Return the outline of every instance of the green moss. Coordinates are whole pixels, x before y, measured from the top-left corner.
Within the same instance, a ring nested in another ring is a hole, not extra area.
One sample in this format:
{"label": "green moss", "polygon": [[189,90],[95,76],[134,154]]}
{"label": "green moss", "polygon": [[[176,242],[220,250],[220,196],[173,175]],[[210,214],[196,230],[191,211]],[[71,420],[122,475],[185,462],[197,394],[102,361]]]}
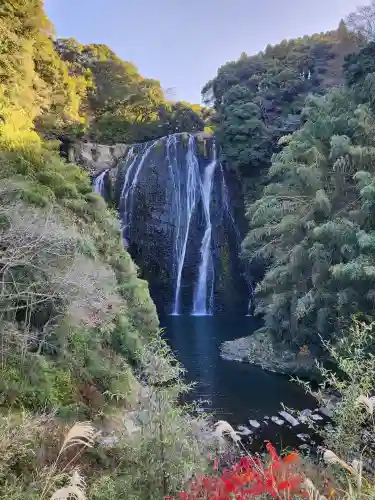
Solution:
{"label": "green moss", "polygon": [[122,355],[127,359],[132,362],[135,360],[136,354],[141,347],[141,342],[137,330],[127,316],[123,315],[117,315],[115,321],[115,326],[111,333],[111,340],[110,338],[111,347],[118,353]]}
{"label": "green moss", "polygon": [[45,207],[49,205],[53,199],[54,195],[52,191],[48,188],[44,186],[34,183],[30,183],[24,186],[22,190],[15,192],[15,197],[23,200],[33,205],[41,207]]}
{"label": "green moss", "polygon": [[62,200],[62,204],[68,209],[73,212],[78,216],[80,217],[84,217],[87,211],[87,206],[86,201],[80,198],[78,199],[66,199]]}
{"label": "green moss", "polygon": [[17,352],[13,356],[7,358],[7,363],[1,371],[1,379],[0,383],[2,403],[10,405],[23,407],[36,411],[43,409],[49,409],[68,406],[74,403],[76,394],[74,381],[69,371],[49,360],[44,356],[32,353],[25,353],[21,359]]}
{"label": "green moss", "polygon": [[189,134],[187,133],[182,133],[181,137],[181,141],[184,147],[186,148],[188,146],[189,138]]}
{"label": "green moss", "polygon": [[209,156],[208,151],[207,142],[205,138],[198,138],[197,145],[198,152],[200,157],[206,159],[208,159]]}
{"label": "green moss", "polygon": [[[18,315],[35,323],[34,344],[38,349],[44,323],[50,323],[48,341],[39,354],[17,350],[3,358],[2,394],[4,403],[28,408],[38,411],[55,407],[61,410],[76,407],[78,403],[77,389],[81,384],[95,387],[99,394],[122,394],[131,399],[135,381],[129,363],[136,363],[136,353],[148,338],[156,334],[158,323],[155,307],[150,298],[147,284],[137,277],[137,269],[123,246],[115,214],[109,211],[101,197],[92,192],[88,175],[75,166],[62,162],[53,151],[40,149],[39,145],[35,150],[30,149],[0,153],[0,161],[7,167],[0,171],[0,182],[7,186],[3,199],[18,203],[25,202],[31,207],[28,211],[23,204],[21,209],[31,213],[37,207],[46,207],[46,213],[60,213],[54,224],[62,224],[59,239],[64,248],[64,237],[68,238],[70,246],[72,235],[68,228],[74,220],[74,229],[80,232],[75,244],[76,255],[83,259],[81,263],[92,261],[94,269],[103,269],[103,287],[110,269],[117,284],[102,295],[108,297],[109,309],[96,318],[92,324],[91,312],[82,310],[83,318],[75,320],[70,314],[70,304],[74,300],[78,283],[67,281],[61,301],[55,290],[51,290],[55,305],[50,301],[45,301],[34,311],[33,306],[15,301],[14,317]],[[54,265],[54,255],[46,253],[46,274],[40,273],[38,286],[48,294],[48,265]],[[10,222],[5,215],[1,217],[1,230],[9,231]],[[59,262],[59,268],[64,269],[64,259],[70,256],[63,249]],[[24,286],[24,277],[19,273],[14,275],[19,281],[17,288]],[[117,298],[111,303],[111,293],[116,293]],[[14,323],[14,328],[17,332],[21,325]],[[29,279],[31,286],[34,278],[30,275]],[[43,211],[40,222],[43,227]]]}
{"label": "green moss", "polygon": [[229,245],[227,241],[223,246],[220,251],[220,270],[218,282],[218,286],[221,291],[221,293],[227,297],[230,297],[232,293],[236,296],[236,284],[231,272],[230,256]]}
{"label": "green moss", "polygon": [[57,185],[54,190],[57,197],[60,198],[78,198],[78,191],[76,185],[73,183],[66,182],[57,187]]}
{"label": "green moss", "polygon": [[230,273],[230,266],[229,249],[228,244],[225,244],[222,248],[220,254],[220,258],[222,274],[224,277],[228,277]]}
{"label": "green moss", "polygon": [[154,147],[154,149],[158,154],[163,153],[165,148],[164,147],[164,142],[163,144],[162,140],[158,140]]}

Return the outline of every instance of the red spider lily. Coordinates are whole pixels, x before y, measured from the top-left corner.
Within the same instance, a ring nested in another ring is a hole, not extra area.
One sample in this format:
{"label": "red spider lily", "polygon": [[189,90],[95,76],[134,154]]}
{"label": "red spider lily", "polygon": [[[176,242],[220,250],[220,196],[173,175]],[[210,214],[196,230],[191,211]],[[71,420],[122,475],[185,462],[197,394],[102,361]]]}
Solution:
{"label": "red spider lily", "polygon": [[[296,495],[307,496],[302,489],[303,475],[294,469],[299,460],[299,454],[291,453],[283,458],[279,457],[273,445],[267,441],[266,449],[270,458],[270,463],[266,465],[259,458],[250,456],[243,457],[232,467],[216,475],[198,476],[190,482],[188,490],[178,494],[177,499],[168,497],[168,500],[247,500],[262,494],[267,494],[274,498],[291,499]],[[218,460],[214,459],[213,466],[214,473],[218,471]]]}

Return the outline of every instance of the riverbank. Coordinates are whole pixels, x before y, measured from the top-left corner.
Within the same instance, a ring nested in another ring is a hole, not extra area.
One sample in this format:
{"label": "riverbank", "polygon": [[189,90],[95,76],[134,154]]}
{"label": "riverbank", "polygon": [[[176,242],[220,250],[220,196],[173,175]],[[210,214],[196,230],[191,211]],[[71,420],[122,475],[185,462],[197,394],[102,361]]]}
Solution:
{"label": "riverbank", "polygon": [[223,342],[220,347],[220,354],[223,359],[249,363],[255,366],[259,366],[265,370],[277,373],[297,376],[313,380],[317,380],[320,378],[316,363],[316,359],[310,354],[305,352],[294,353],[283,346],[277,347],[273,344],[269,335],[262,330],[258,330],[255,334],[249,336]]}

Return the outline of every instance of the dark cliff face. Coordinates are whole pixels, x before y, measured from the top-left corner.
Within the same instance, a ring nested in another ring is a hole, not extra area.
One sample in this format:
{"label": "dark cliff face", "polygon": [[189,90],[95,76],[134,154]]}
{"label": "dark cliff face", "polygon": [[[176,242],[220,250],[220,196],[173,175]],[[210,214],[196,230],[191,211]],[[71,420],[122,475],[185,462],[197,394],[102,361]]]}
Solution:
{"label": "dark cliff face", "polygon": [[[108,196],[108,186],[112,180],[111,192],[122,222],[124,242],[139,267],[141,276],[149,282],[152,296],[160,312],[191,313],[204,258],[209,262],[206,276],[207,311],[211,302],[215,313],[234,310],[245,314],[247,309],[248,292],[239,255],[241,238],[241,218],[244,214],[240,185],[235,173],[230,171],[216,159],[213,139],[200,140],[186,134],[178,134],[147,143],[134,146],[118,164],[115,184],[113,186],[114,170],[104,176],[104,194]],[[205,178],[205,173],[210,164],[213,174],[210,182]],[[209,233],[210,239],[205,252],[202,243]],[[180,287],[177,291],[180,272]],[[207,205],[210,209],[207,218]]]}

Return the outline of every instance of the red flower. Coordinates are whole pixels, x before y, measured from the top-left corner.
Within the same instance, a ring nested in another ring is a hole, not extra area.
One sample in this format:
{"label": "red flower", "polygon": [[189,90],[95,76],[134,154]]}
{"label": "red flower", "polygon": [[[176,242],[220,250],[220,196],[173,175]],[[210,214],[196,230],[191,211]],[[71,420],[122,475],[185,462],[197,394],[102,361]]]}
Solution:
{"label": "red flower", "polygon": [[276,450],[272,444],[268,441],[266,441],[266,449],[270,456],[271,456],[272,460],[278,462],[279,460],[279,458],[277,454]]}
{"label": "red flower", "polygon": [[299,458],[298,454],[294,452],[291,453],[283,458],[282,460],[283,462],[288,464],[295,463]]}
{"label": "red flower", "polygon": [[[280,459],[273,445],[267,441],[266,448],[271,460],[269,467],[259,459],[251,456],[243,457],[229,469],[225,469],[218,475],[197,476],[191,482],[187,492],[179,492],[178,500],[249,500],[253,497],[266,494],[276,498],[290,500],[296,495],[305,496],[301,489],[303,479],[302,475],[290,470],[289,465],[297,462],[299,458],[298,453],[291,453],[284,458]],[[213,461],[213,469],[216,473],[219,469],[219,461],[216,457]],[[164,500],[176,500],[166,496]]]}
{"label": "red flower", "polygon": [[227,492],[231,493],[235,491],[235,486],[233,482],[234,481],[229,480],[225,480],[224,483],[224,487]]}

